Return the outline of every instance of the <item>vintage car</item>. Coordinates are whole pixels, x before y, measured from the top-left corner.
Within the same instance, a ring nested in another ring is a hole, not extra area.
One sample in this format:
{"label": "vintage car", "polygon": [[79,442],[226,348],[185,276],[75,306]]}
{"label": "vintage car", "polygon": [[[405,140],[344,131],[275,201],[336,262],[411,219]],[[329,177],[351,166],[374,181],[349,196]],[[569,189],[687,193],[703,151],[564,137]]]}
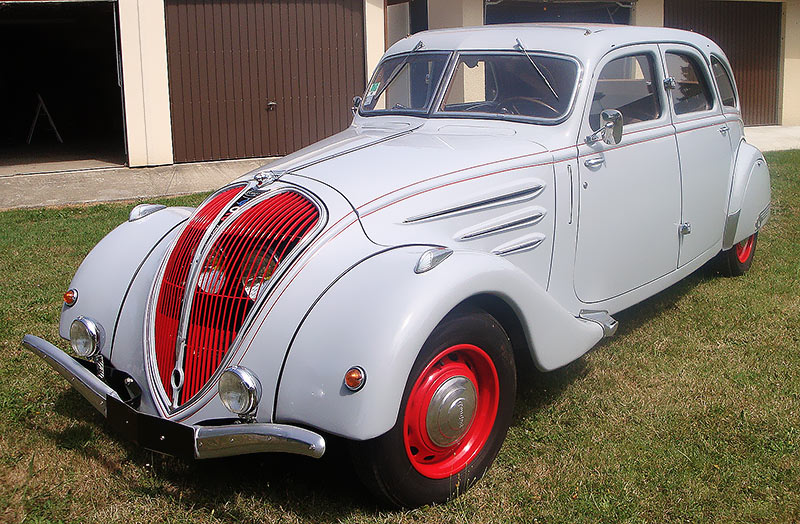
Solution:
{"label": "vintage car", "polygon": [[70,342],[79,359],[30,334],[22,342],[57,370],[107,418],[107,423],[148,450],[197,459],[263,452],[286,452],[321,457],[332,434],[350,445],[355,466],[365,483],[381,498],[400,507],[443,501],[465,490],[487,471],[504,440],[513,412],[518,366],[527,359],[545,372],[569,364],[617,329],[613,314],[661,291],[716,257],[723,272],[735,276],[749,270],[758,232],[770,215],[770,178],[763,155],[744,139],[739,99],[728,61],[718,45],[698,34],[663,28],[549,25],[511,25],[421,32],[390,47],[360,98],[354,100],[352,125],[342,132],[244,176],[212,194],[196,209],[143,204],[97,245],[82,263],[64,297],[59,334]]}

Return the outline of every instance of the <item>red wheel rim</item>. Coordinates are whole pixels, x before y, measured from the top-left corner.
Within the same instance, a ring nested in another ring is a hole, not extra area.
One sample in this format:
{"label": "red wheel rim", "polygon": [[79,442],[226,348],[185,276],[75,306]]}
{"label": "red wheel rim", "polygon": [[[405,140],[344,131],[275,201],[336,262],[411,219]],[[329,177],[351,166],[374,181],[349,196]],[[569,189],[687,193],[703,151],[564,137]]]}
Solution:
{"label": "red wheel rim", "polygon": [[739,243],[735,245],[737,259],[738,259],[740,263],[746,263],[750,257],[752,253],[754,241],[754,235],[751,236]]}
{"label": "red wheel rim", "polygon": [[[499,400],[499,381],[495,366],[488,354],[478,347],[470,344],[459,344],[451,347],[436,355],[424,369],[414,385],[409,396],[403,424],[405,450],[412,465],[423,476],[435,479],[445,478],[461,471],[473,460],[487,442],[497,415]],[[474,397],[474,408],[471,403]]]}

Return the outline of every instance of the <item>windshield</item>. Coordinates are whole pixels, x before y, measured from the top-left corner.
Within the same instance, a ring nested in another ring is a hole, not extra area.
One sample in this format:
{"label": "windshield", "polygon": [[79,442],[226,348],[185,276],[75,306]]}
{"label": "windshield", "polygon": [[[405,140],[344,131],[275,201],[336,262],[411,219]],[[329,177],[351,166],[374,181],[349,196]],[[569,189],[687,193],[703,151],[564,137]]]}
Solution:
{"label": "windshield", "polygon": [[378,67],[365,93],[361,107],[361,114],[394,113],[425,113],[429,110],[449,57],[449,53],[413,52],[408,54],[393,56],[383,61]]}
{"label": "windshield", "polygon": [[517,116],[533,118],[539,120],[554,120],[562,118],[569,111],[577,80],[578,66],[573,60],[535,53],[517,53],[513,54],[461,54],[438,111],[448,113],[476,113],[500,117]]}

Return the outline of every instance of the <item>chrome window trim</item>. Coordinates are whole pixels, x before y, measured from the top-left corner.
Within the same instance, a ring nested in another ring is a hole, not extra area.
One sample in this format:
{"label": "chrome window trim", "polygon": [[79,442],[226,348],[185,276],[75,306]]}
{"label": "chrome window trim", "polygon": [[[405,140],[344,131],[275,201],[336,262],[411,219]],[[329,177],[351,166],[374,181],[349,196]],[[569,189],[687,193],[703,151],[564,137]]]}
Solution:
{"label": "chrome window trim", "polygon": [[666,93],[669,106],[669,112],[678,124],[683,119],[694,119],[704,115],[721,114],[723,106],[717,92],[716,83],[710,68],[710,60],[705,53],[699,51],[693,46],[682,44],[672,44],[670,45],[664,45],[662,49],[662,57],[664,73],[666,78],[670,77],[666,58],[667,54],[683,55],[691,57],[700,67],[700,73],[704,76],[708,89],[709,94],[712,99],[712,104],[709,109],[694,111],[678,114],[675,110],[675,103],[671,92]]}
{"label": "chrome window trim", "polygon": [[440,90],[444,81],[448,76],[454,54],[454,50],[420,50],[418,51],[409,51],[383,57],[376,67],[367,84],[367,88],[362,95],[362,100],[364,99],[367,91],[372,84],[375,76],[381,65],[390,60],[401,57],[413,55],[433,54],[437,54],[445,56],[444,66],[438,82],[433,91],[433,95],[428,105],[423,109],[416,110],[412,109],[402,110],[373,110],[365,113],[363,110],[363,101],[358,110],[358,115],[367,118],[375,116],[390,116],[394,115],[417,116],[417,117],[429,115],[434,106]]}
{"label": "chrome window trim", "polygon": [[436,118],[463,118],[487,120],[495,120],[537,124],[542,125],[554,125],[559,124],[567,120],[573,112],[578,93],[582,82],[584,70],[583,64],[577,57],[566,54],[542,50],[526,50],[530,56],[542,56],[565,60],[573,62],[576,67],[575,80],[566,111],[558,117],[550,119],[517,115],[508,115],[474,112],[466,112],[444,111],[438,110],[441,106],[448,87],[452,81],[458,64],[462,55],[501,56],[522,56],[519,51],[511,50],[456,50],[446,71],[447,83],[440,87],[432,107],[430,116]]}
{"label": "chrome window trim", "polygon": [[[597,87],[601,75],[606,66],[619,59],[648,55],[652,58],[654,93],[659,105],[659,116],[653,119],[630,123],[624,123],[624,128],[630,132],[631,128],[635,131],[644,124],[652,125],[663,120],[671,122],[671,99],[663,85],[666,72],[658,48],[648,44],[641,44],[637,43],[618,48],[617,51],[625,49],[620,55],[608,53],[599,60],[595,69],[596,75],[593,75],[592,82],[587,99],[587,110],[586,117],[587,127],[593,131],[597,131],[590,124],[592,102],[597,91]],[[624,48],[636,47],[634,50]]]}
{"label": "chrome window trim", "polygon": [[[709,69],[711,73],[717,93],[724,113],[726,109],[731,110],[740,111],[740,99],[737,86],[732,72],[726,61],[716,53],[710,53],[710,64]],[[716,77],[713,72],[713,61],[715,60],[721,64],[733,88],[735,101],[735,106],[728,106],[723,103],[720,89],[716,81]]]}
{"label": "chrome window trim", "polygon": [[[215,229],[206,244],[200,244],[196,253],[201,253],[199,260],[204,261],[215,241],[243,211],[279,193],[291,191],[306,197],[316,208],[319,214],[317,224],[287,256],[272,277],[265,292],[257,300],[244,320],[219,366],[197,393],[178,406],[172,406],[160,380],[155,353],[155,336],[154,313],[156,307],[164,269],[179,236],[174,241],[163,261],[149,299],[145,315],[145,344],[150,347],[145,348],[147,375],[151,388],[169,416],[174,416],[196,410],[195,403],[204,396],[227,368],[244,335],[248,330],[264,303],[271,295],[275,287],[297,259],[321,232],[328,222],[328,210],[317,196],[309,191],[292,183],[278,188],[269,187],[260,195],[253,198],[219,224],[208,229]],[[184,314],[187,322],[191,311],[190,307],[184,312],[182,303],[181,316],[179,322],[183,323]],[[193,280],[187,279],[187,288],[196,287],[199,271]],[[231,186],[227,186],[208,198],[205,203],[211,198]],[[195,268],[197,256],[192,259],[192,272]],[[252,187],[248,183],[244,191]],[[231,207],[226,205],[225,212]],[[191,303],[193,292],[189,298]]]}

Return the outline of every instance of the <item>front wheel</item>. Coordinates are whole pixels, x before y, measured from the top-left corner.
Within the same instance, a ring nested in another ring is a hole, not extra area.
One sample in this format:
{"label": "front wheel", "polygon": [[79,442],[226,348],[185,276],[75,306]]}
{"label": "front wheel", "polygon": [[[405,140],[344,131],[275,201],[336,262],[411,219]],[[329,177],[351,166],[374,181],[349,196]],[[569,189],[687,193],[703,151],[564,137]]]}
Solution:
{"label": "front wheel", "polygon": [[756,248],[758,232],[734,245],[731,249],[720,252],[718,256],[718,265],[722,273],[727,276],[739,276],[748,271],[752,263]]}
{"label": "front wheel", "polygon": [[388,433],[366,442],[352,443],[353,457],[362,480],[378,497],[395,506],[414,507],[446,500],[463,492],[482,476],[492,463],[504,440],[511,419],[516,391],[516,372],[510,340],[495,318],[483,311],[472,310],[447,316],[432,333],[421,350],[408,379],[396,424]]}

